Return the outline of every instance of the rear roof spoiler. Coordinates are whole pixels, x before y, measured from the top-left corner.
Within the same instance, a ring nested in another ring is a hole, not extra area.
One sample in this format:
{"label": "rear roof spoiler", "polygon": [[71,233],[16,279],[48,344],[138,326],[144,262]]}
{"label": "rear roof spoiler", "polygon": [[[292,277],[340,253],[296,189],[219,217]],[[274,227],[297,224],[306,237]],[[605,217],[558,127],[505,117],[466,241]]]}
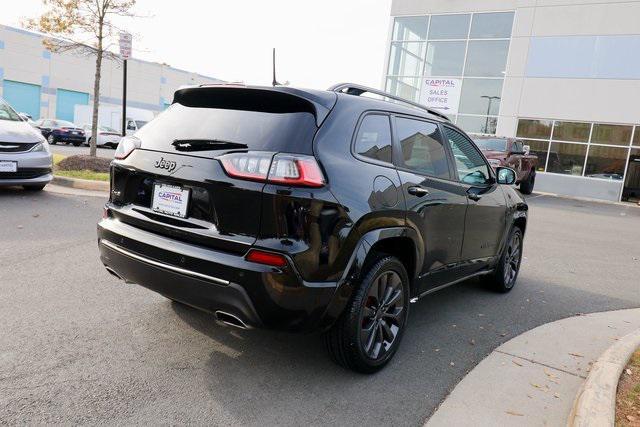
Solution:
{"label": "rear roof spoiler", "polygon": [[336,103],[337,95],[329,92],[298,89],[286,87],[270,87],[246,86],[239,84],[211,84],[184,88],[177,90],[174,95],[174,103],[192,107],[220,108],[278,113],[307,112],[314,114],[318,126],[320,126]]}

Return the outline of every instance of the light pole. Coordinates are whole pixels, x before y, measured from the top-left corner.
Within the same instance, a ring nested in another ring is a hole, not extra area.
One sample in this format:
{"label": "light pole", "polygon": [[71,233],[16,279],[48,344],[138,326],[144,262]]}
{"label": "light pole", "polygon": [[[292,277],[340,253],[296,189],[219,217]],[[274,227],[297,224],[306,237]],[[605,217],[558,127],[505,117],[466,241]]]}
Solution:
{"label": "light pole", "polygon": [[491,107],[493,100],[499,100],[502,98],[498,96],[492,96],[482,95],[481,98],[489,99],[488,100],[487,112],[486,117],[485,124],[484,133],[488,133],[488,124],[489,116],[491,109]]}

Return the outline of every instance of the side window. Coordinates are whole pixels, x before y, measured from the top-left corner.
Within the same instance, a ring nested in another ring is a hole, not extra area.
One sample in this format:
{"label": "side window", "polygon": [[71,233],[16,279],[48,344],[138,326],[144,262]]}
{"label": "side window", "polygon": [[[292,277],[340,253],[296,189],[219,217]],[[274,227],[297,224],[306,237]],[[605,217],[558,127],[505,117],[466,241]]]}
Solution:
{"label": "side window", "polygon": [[392,150],[390,124],[388,115],[375,114],[371,114],[364,117],[361,123],[356,137],[355,150],[359,155],[387,163],[392,163]]}
{"label": "side window", "polygon": [[396,117],[396,126],[402,153],[403,166],[422,174],[440,178],[451,179],[445,148],[443,145],[437,125],[429,122],[401,117]]}
{"label": "side window", "polygon": [[474,147],[472,142],[459,132],[445,126],[445,136],[452,150],[454,157],[459,180],[468,184],[485,184],[489,181],[491,176],[487,165],[483,159],[482,154]]}
{"label": "side window", "polygon": [[521,141],[514,141],[512,145],[512,152],[521,153],[525,150],[523,150],[523,145]]}

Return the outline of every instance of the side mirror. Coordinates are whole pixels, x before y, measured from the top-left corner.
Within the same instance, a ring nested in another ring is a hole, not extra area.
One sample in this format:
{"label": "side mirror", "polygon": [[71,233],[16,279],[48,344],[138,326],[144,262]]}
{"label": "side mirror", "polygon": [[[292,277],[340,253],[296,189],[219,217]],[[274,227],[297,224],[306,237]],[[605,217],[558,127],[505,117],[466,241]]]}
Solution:
{"label": "side mirror", "polygon": [[523,149],[525,155],[529,155],[530,151],[530,147],[529,145],[525,145],[524,144]]}
{"label": "side mirror", "polygon": [[498,184],[511,185],[515,183],[516,179],[516,173],[513,169],[506,167],[497,167],[496,170],[497,180]]}

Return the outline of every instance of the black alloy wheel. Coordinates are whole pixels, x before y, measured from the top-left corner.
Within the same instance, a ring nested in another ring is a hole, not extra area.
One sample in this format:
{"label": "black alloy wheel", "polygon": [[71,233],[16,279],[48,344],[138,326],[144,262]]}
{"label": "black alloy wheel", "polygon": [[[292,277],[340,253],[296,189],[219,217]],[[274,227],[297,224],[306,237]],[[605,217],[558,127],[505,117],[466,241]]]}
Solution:
{"label": "black alloy wheel", "polygon": [[393,345],[404,323],[403,311],[405,304],[402,280],[396,271],[384,271],[376,278],[371,286],[364,302],[360,332],[361,344],[366,355],[373,360],[380,360]]}
{"label": "black alloy wheel", "polygon": [[325,342],[330,355],[335,362],[344,367],[362,373],[373,373],[381,369],[391,360],[398,348],[407,324],[409,305],[409,280],[404,264],[395,257],[384,254],[376,254],[371,261],[365,264],[359,282],[354,284],[355,288],[352,296],[339,319],[325,335]]}
{"label": "black alloy wheel", "polygon": [[505,293],[510,291],[515,286],[521,263],[522,258],[523,238],[523,232],[518,226],[514,226],[511,230],[501,257],[492,274],[483,277],[483,281],[492,288],[499,292]]}
{"label": "black alloy wheel", "polygon": [[503,263],[504,263],[503,269],[504,281],[509,288],[512,288],[515,282],[519,269],[521,258],[521,249],[522,245],[521,238],[521,234],[517,228],[517,232],[511,234],[506,250]]}

